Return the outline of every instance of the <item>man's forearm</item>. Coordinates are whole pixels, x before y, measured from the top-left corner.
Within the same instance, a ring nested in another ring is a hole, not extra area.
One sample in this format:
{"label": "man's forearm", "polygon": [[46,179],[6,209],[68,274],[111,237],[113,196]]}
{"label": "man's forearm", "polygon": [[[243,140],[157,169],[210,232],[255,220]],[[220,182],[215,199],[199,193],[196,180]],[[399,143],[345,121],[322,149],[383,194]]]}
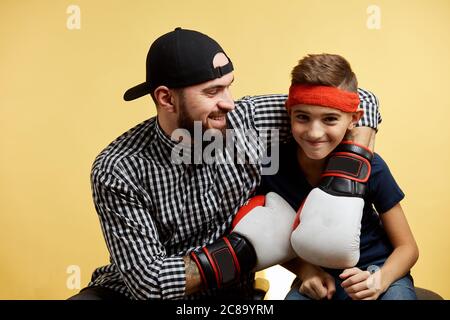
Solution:
{"label": "man's forearm", "polygon": [[364,146],[369,148],[373,153],[374,149],[376,131],[373,128],[367,127],[358,127],[354,128],[347,134],[346,139],[348,139],[356,143]]}
{"label": "man's forearm", "polygon": [[189,256],[185,256],[184,258],[186,274],[186,278],[185,295],[189,295],[194,293],[200,291],[202,287],[202,282],[199,270],[196,264]]}

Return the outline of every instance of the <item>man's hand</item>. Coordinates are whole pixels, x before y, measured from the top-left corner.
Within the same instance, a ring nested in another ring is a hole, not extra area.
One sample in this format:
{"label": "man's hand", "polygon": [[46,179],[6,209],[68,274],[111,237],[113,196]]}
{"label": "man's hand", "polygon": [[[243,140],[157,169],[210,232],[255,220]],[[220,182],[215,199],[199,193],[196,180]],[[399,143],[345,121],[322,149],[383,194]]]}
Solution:
{"label": "man's hand", "polygon": [[212,243],[190,253],[190,257],[196,264],[202,280],[203,288],[205,289],[222,288],[233,284],[240,280],[241,276],[248,273],[253,269],[256,264],[256,254],[254,248],[247,238],[237,233],[232,232],[228,235],[223,237]]}
{"label": "man's hand", "polygon": [[383,292],[379,284],[381,276],[381,269],[372,274],[368,271],[364,271],[356,267],[352,268],[346,269],[338,276],[344,280],[341,285],[352,300],[377,300],[378,298]]}

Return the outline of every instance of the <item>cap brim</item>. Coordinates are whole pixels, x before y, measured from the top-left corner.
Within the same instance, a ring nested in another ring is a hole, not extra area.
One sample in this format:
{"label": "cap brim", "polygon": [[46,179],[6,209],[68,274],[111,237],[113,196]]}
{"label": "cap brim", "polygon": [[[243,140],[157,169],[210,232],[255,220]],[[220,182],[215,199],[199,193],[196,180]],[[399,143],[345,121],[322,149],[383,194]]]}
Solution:
{"label": "cap brim", "polygon": [[145,82],[140,84],[129,89],[125,92],[123,97],[125,101],[129,101],[134,100],[143,96],[150,93],[150,89],[149,84]]}

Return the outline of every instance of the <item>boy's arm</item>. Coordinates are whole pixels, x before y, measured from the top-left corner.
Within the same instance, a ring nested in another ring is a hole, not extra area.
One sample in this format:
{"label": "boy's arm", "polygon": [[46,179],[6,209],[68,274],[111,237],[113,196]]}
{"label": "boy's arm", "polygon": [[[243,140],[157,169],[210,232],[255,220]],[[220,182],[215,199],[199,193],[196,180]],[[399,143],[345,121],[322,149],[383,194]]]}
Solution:
{"label": "boy's arm", "polygon": [[417,261],[419,254],[418,248],[402,208],[399,203],[391,209],[380,215],[384,228],[391,243],[394,249],[393,251],[381,268],[381,286],[382,292],[386,291],[387,289],[393,282],[407,274],[408,272]]}
{"label": "boy's arm", "polygon": [[369,271],[371,267],[366,271],[356,268],[347,269],[339,276],[342,280],[342,286],[352,299],[357,300],[375,300],[390,287],[392,283],[406,275],[417,260],[419,255],[417,246],[402,209],[399,203],[386,212],[380,215],[384,228],[394,249],[385,262],[382,267]]}

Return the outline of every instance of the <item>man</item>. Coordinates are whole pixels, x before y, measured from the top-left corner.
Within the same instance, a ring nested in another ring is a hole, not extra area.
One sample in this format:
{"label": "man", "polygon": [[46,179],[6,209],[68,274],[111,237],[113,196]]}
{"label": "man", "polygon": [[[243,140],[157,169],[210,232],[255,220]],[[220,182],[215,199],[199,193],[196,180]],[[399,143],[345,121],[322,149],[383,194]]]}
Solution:
{"label": "man", "polygon": [[[94,271],[90,285],[73,299],[97,299],[122,297],[133,299],[169,299],[213,297],[251,298],[252,294],[254,259],[250,259],[254,250],[244,237],[221,238],[229,234],[232,222],[236,213],[254,193],[261,180],[263,145],[253,140],[244,142],[247,130],[261,137],[275,129],[282,141],[289,137],[289,121],[284,106],[286,95],[247,97],[234,102],[229,89],[234,79],[232,62],[217,42],[202,33],[177,28],[155,40],[150,48],[147,58],[146,82],[132,88],[125,93],[124,99],[128,101],[150,94],[157,108],[157,116],[138,125],[115,140],[97,157],[92,169],[92,183],[94,200],[111,259],[110,264]],[[238,154],[223,163],[198,161],[197,149],[192,138],[199,126],[202,134],[210,130],[227,134],[226,129],[234,129]],[[362,105],[366,112],[363,124],[376,129],[379,120],[376,98],[372,94],[360,90]],[[373,129],[361,127],[358,142],[368,145],[373,134]],[[181,161],[177,156],[180,146],[191,155]],[[210,258],[209,253],[226,252],[215,260]],[[250,155],[245,162],[238,159],[241,154]]]}

